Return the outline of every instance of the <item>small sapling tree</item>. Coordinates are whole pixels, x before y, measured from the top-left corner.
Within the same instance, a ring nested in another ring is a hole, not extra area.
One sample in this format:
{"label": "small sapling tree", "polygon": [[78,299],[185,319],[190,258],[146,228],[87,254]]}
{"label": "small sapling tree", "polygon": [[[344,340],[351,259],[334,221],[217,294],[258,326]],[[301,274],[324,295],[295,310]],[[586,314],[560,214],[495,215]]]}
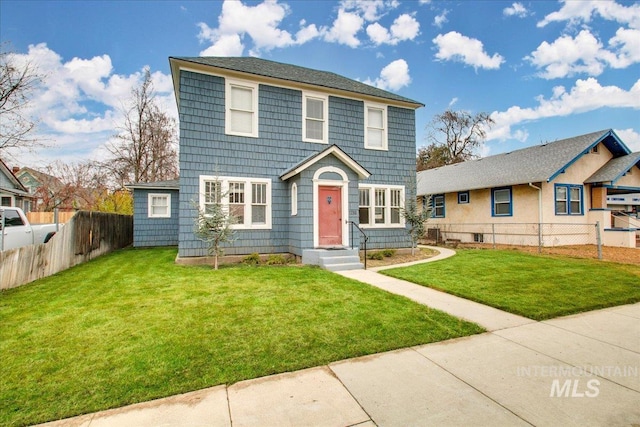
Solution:
{"label": "small sapling tree", "polygon": [[207,184],[204,200],[204,208],[193,202],[194,207],[197,211],[197,217],[195,218],[194,231],[196,237],[207,245],[208,253],[209,256],[214,255],[214,269],[218,270],[218,257],[224,253],[222,246],[223,243],[231,243],[234,239],[235,231],[231,226],[236,222],[234,216],[229,213],[222,203],[223,194],[221,193],[220,182],[207,182]]}
{"label": "small sapling tree", "polygon": [[418,240],[425,234],[425,223],[431,215],[431,196],[429,196],[426,201],[423,209],[419,211],[415,197],[407,202],[406,208],[402,209],[402,214],[408,226],[409,226],[408,233],[411,239],[412,245],[412,255],[414,255]]}

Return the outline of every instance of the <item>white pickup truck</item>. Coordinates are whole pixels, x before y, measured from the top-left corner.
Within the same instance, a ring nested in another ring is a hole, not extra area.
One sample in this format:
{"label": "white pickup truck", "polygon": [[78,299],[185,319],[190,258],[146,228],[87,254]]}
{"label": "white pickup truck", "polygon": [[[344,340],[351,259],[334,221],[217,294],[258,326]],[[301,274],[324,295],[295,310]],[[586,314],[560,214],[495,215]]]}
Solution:
{"label": "white pickup truck", "polygon": [[7,250],[33,244],[46,243],[57,233],[58,225],[54,224],[31,225],[23,212],[20,208],[12,207],[0,207],[0,250]]}

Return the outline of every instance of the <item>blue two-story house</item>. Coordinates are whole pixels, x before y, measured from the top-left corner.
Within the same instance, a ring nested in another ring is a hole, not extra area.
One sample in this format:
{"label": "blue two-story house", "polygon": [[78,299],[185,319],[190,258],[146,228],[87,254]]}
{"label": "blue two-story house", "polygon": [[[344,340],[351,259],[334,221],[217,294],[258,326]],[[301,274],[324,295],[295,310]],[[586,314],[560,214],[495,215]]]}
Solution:
{"label": "blue two-story house", "polygon": [[175,241],[179,248],[178,261],[207,255],[206,247],[194,236],[195,206],[205,209],[220,194],[224,194],[222,202],[236,218],[236,240],[224,250],[227,255],[289,253],[301,257],[304,263],[323,264],[322,251],[360,246],[362,235],[355,224],[367,235],[369,248],[402,248],[411,246],[402,212],[405,201],[415,197],[415,110],[424,104],[332,73],[250,57],[171,57],[170,62],[180,119],[180,178],[178,184],[133,185],[135,202],[134,230],[148,230],[134,238],[134,245],[151,246],[156,235],[160,242]]}

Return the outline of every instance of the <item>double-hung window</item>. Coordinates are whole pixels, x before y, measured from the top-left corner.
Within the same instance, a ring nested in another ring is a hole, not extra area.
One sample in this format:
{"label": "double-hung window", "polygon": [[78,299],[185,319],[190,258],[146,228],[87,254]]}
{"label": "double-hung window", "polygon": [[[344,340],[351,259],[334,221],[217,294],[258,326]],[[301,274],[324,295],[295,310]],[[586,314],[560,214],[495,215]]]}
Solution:
{"label": "double-hung window", "polygon": [[226,80],[226,105],[225,132],[230,135],[246,136],[251,137],[258,137],[258,85],[253,83],[230,80]]}
{"label": "double-hung window", "polygon": [[492,216],[512,216],[513,207],[512,204],[512,191],[511,186],[507,188],[500,188],[492,189]]}
{"label": "double-hung window", "polygon": [[386,192],[384,188],[375,188],[374,191],[375,197],[375,201],[374,220],[375,224],[385,224],[385,204],[386,206],[385,200]]}
{"label": "double-hung window", "polygon": [[328,98],[322,95],[310,94],[303,94],[303,140],[307,142],[324,143],[328,143]]}
{"label": "double-hung window", "polygon": [[272,224],[271,217],[271,180],[262,178],[215,177],[211,176],[200,176],[200,205],[206,214],[212,212],[214,207],[219,204],[225,212],[234,217],[235,221],[231,228],[242,229],[271,229]]}
{"label": "double-hung window", "polygon": [[401,214],[401,208],[404,201],[404,187],[400,186],[393,186],[373,185],[359,188],[359,224],[364,227],[404,227],[404,219]]}
{"label": "double-hung window", "polygon": [[445,196],[442,194],[438,195],[433,195],[431,199],[432,209],[431,216],[434,218],[445,218]]}
{"label": "double-hung window", "polygon": [[359,190],[359,221],[360,225],[367,225],[371,224],[370,219],[370,189],[368,188],[360,189]]}
{"label": "double-hung window", "polygon": [[148,218],[171,218],[171,194],[160,194],[150,193],[148,196]]}
{"label": "double-hung window", "polygon": [[581,185],[555,184],[555,215],[583,215],[583,204],[582,202],[583,186]]}
{"label": "double-hung window", "polygon": [[371,104],[365,103],[365,148],[369,149],[384,150],[388,150],[387,139],[387,111],[385,106],[376,104]]}

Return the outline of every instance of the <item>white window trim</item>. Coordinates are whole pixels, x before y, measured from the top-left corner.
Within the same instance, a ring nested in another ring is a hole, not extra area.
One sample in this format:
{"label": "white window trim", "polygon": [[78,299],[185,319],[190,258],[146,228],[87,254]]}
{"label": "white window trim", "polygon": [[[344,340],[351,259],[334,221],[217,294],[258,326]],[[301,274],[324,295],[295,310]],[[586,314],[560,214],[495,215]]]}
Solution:
{"label": "white window trim", "polygon": [[[148,218],[171,218],[171,194],[167,193],[148,193]],[[163,197],[167,199],[167,214],[154,214],[152,207],[152,201],[154,197]]]}
{"label": "white window trim", "polygon": [[[328,144],[328,113],[329,109],[328,107],[329,101],[327,95],[311,92],[306,92],[306,91],[302,93],[302,138],[304,142],[320,143],[324,144]],[[323,139],[314,139],[306,137],[307,104],[307,98],[312,98],[324,101],[323,102]]]}
{"label": "white window trim", "polygon": [[297,184],[294,182],[291,187],[291,216],[296,216],[298,212],[298,199]]}
{"label": "white window trim", "polygon": [[[370,103],[364,102],[364,145],[365,149],[368,149],[382,151],[388,151],[388,137],[387,114],[388,106],[381,104]],[[381,110],[382,112],[383,129],[382,136],[382,147],[373,147],[368,145],[368,139],[369,118],[368,111],[370,108],[373,109]]]}
{"label": "white window trim", "polygon": [[[230,182],[237,182],[244,183],[244,201],[244,223],[233,224],[230,228],[241,230],[272,229],[272,180],[264,178],[233,177],[201,175],[199,179],[199,205],[200,209],[204,209],[204,202],[205,200],[204,189],[206,181],[217,181],[221,182],[222,203],[226,212],[228,212],[229,206],[229,202],[228,191]],[[266,207],[265,220],[264,224],[251,224],[252,214],[252,193],[253,189],[251,184],[266,184],[266,198],[267,202]]]}
{"label": "white window trim", "polygon": [[[360,227],[364,229],[385,228],[405,228],[406,222],[404,216],[400,212],[400,224],[391,224],[391,190],[393,189],[400,190],[400,206],[401,212],[404,207],[405,199],[405,187],[398,185],[370,185],[359,185],[359,190],[369,190],[369,224],[360,224]],[[375,223],[375,189],[385,189],[385,223]]]}
{"label": "white window trim", "polygon": [[[258,138],[259,134],[258,129],[259,117],[258,103],[259,93],[258,84],[249,81],[229,79],[225,79],[225,133],[228,135],[242,136],[249,137]],[[252,133],[239,132],[231,130],[231,87],[233,86],[240,87],[252,90],[252,107],[253,111],[252,126]]]}

